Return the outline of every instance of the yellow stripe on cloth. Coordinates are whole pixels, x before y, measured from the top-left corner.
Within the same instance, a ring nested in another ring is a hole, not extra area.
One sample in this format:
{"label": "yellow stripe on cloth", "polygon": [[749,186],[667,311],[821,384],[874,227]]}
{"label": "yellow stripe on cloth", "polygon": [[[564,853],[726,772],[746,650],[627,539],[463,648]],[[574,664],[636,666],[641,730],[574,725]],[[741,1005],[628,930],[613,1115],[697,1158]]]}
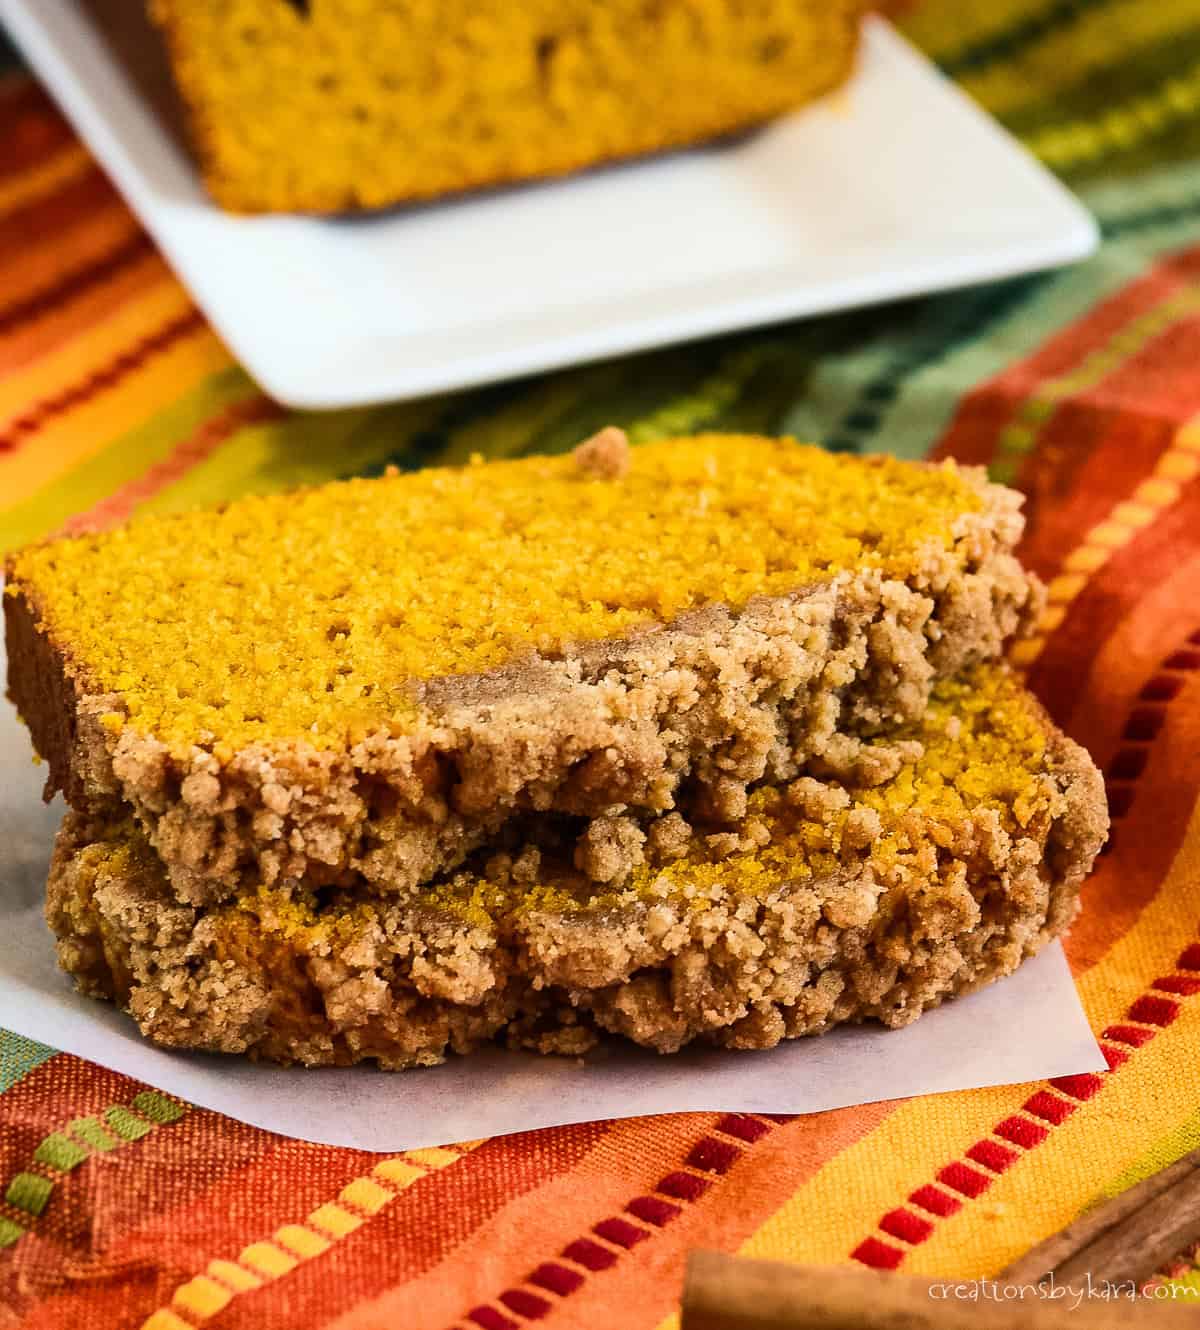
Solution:
{"label": "yellow stripe on cloth", "polygon": [[1012,114],[1032,102],[1049,100],[1055,92],[1075,85],[1091,72],[1130,62],[1139,49],[1156,45],[1179,34],[1181,23],[1180,7],[1167,3],[1148,3],[1144,0],[1124,0],[1098,5],[1080,15],[1074,22],[1052,28],[1042,39],[1021,50],[1019,59],[1001,61],[978,73],[964,73],[958,84],[999,117]]}
{"label": "yellow stripe on cloth", "polygon": [[1200,61],[1172,76],[1150,91],[1133,96],[1108,108],[1097,117],[1052,126],[1028,137],[1025,141],[1030,150],[1055,171],[1066,172],[1098,160],[1112,153],[1128,151],[1169,131],[1174,126],[1195,116],[1200,107]]}
{"label": "yellow stripe on cloth", "polygon": [[0,380],[0,430],[7,429],[12,422],[26,415],[41,402],[56,397],[67,386],[81,382],[107,367],[116,356],[167,321],[191,308],[190,297],[178,283],[171,281],[154,287],[126,303],[101,322],[93,325],[84,333]]}
{"label": "yellow stripe on cloth", "polygon": [[[1028,1166],[1018,1163],[991,1186],[981,1203],[967,1203],[959,1215],[938,1224],[932,1237],[915,1251],[903,1267],[912,1273],[992,1274],[1071,1221],[1083,1205],[1144,1154],[1148,1141],[1167,1135],[1196,1112],[1196,1078],[1187,1071],[1200,1035],[1200,999],[1180,999],[1178,1017],[1145,1046],[1131,1053],[1128,1064],[1107,1076],[1102,1090],[1053,1130]],[[1200,804],[1193,811],[1182,846],[1160,888],[1135,925],[1077,985],[1094,1029],[1120,1019],[1127,1007],[1156,977],[1173,972],[1177,956],[1200,932]],[[1012,1103],[998,1109],[999,1116],[1012,1109]],[[972,1217],[975,1205],[982,1204],[982,1213]]]}
{"label": "yellow stripe on cloth", "polygon": [[216,1258],[209,1261],[205,1270],[176,1287],[168,1305],[159,1308],[144,1321],[140,1330],[178,1330],[179,1326],[191,1327],[218,1314],[239,1294],[287,1276],[302,1263],[319,1257],[388,1206],[402,1192],[430,1174],[449,1167],[486,1142],[484,1138],[451,1146],[417,1149],[380,1161],[371,1171],[346,1184],[335,1199],[318,1206],[302,1222],[283,1225],[269,1238],[251,1243],[233,1260]]}
{"label": "yellow stripe on cloth", "polygon": [[232,368],[208,376],[129,430],[116,434],[94,455],[42,487],[26,499],[3,510],[2,549],[14,548],[59,529],[69,518],[111,504],[117,495],[156,469],[209,422],[257,391],[242,370]]}

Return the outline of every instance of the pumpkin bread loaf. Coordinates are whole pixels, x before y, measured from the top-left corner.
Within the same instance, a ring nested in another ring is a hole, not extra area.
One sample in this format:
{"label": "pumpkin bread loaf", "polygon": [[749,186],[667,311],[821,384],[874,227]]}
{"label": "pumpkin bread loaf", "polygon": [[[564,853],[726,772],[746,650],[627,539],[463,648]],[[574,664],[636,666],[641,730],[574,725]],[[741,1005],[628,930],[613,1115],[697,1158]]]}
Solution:
{"label": "pumpkin bread loaf", "polygon": [[218,204],[239,212],[296,210],[320,213],[375,208],[495,184],[556,175],[611,160],[705,140],[761,123],[838,85],[851,69],[864,0],[578,0],[399,0],[368,5],[359,0],[150,0],[150,12],[161,31],[205,182]]}

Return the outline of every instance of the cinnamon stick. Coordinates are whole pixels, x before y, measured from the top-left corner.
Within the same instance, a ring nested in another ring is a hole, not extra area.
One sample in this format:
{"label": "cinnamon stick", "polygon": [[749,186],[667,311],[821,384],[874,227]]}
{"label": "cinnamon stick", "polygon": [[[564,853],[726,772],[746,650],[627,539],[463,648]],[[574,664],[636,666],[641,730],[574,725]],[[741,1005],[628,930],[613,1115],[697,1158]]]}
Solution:
{"label": "cinnamon stick", "polygon": [[1065,1283],[1089,1274],[1115,1282],[1146,1280],[1200,1235],[1200,1148],[1163,1170],[1094,1209],[1008,1266],[1000,1277],[1015,1281],[1036,1281],[1051,1271]]}
{"label": "cinnamon stick", "polygon": [[1167,1301],[1134,1300],[1132,1293],[1086,1297],[1058,1282],[1056,1297],[1006,1280],[929,1280],[910,1276],[870,1272],[849,1267],[821,1267],[744,1260],[715,1252],[693,1252],[689,1259],[684,1288],[681,1330],[865,1330],[1014,1330],[1141,1330],[1199,1330],[1200,1311]]}

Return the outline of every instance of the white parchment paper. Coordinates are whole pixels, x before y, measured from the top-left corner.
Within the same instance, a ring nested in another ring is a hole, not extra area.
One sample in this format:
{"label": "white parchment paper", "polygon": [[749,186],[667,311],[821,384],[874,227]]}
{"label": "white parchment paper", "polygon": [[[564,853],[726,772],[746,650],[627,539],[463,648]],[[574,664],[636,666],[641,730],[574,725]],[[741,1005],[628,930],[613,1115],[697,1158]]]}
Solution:
{"label": "white parchment paper", "polygon": [[902,1031],[855,1026],[754,1054],[697,1048],[666,1058],[633,1048],[608,1046],[583,1062],[490,1050],[427,1070],[388,1074],[369,1067],[309,1071],[252,1064],[232,1056],[168,1053],[143,1041],[128,1018],[109,1006],[77,995],[55,963],[52,939],[41,914],[46,866],[62,806],[44,807],[38,795],[46,770],[32,766],[28,736],[7,704],[0,704],[0,1025],[249,1123],[308,1141],[386,1152],[589,1120],[691,1110],[802,1113],[879,1100],[1096,1070],[1105,1066],[1081,1008],[1063,955],[1057,943],[1004,981],[933,1011]]}

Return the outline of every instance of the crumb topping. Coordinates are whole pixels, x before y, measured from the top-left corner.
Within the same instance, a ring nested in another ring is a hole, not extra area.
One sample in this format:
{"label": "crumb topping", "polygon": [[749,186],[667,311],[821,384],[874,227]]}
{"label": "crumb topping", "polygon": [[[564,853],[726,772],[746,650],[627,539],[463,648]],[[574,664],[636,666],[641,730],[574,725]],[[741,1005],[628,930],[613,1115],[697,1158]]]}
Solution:
{"label": "crumb topping", "polygon": [[[760,896],[787,881],[803,881],[844,872],[848,860],[869,858],[878,871],[936,868],[939,849],[960,851],[963,825],[985,811],[996,835],[1013,836],[1056,815],[1061,797],[1044,769],[1046,739],[1043,721],[1011,672],[1003,665],[986,665],[935,686],[924,721],[905,730],[910,757],[892,777],[873,787],[847,786],[840,781],[803,777],[784,787],[764,785],[750,792],[743,818],[715,833],[692,827],[685,846],[672,846],[668,854],[645,856],[640,833],[620,872],[615,838],[602,844],[608,856],[605,873],[591,872],[594,881],[618,879],[610,901],[685,897],[700,905],[718,892]],[[549,861],[534,880],[519,883],[500,876],[463,872],[422,889],[425,900],[464,912],[476,923],[531,909],[577,908],[581,885]],[[583,888],[590,905],[605,903],[605,888],[589,884]],[[631,819],[597,819],[618,824],[625,847],[629,846]]]}
{"label": "crumb topping", "polygon": [[19,552],[10,563],[8,594],[28,594],[52,636],[94,692],[119,694],[122,709],[101,719],[110,732],[129,724],[180,751],[197,742],[229,751],[255,741],[302,738],[317,747],[341,747],[371,732],[403,726],[413,713],[413,681],[492,670],[535,650],[551,657],[576,644],[626,635],[714,602],[739,610],[757,595],[783,595],[844,570],[872,569],[903,580],[921,565],[923,551],[952,546],[957,518],[981,509],[979,489],[951,465],[931,469],[887,458],[849,459],[786,440],[712,435],[648,445],[624,453],[617,432],[604,432],[577,457],[539,458],[336,483],[292,494],[244,498],[220,510],[141,518],[120,529],[41,544]]}
{"label": "crumb topping", "polygon": [[[620,880],[596,883],[573,871],[570,855],[544,855],[531,843],[518,854],[491,854],[477,869],[460,871],[421,888],[417,899],[474,927],[493,928],[536,911],[600,911],[663,899],[697,910],[719,897],[763,898],[784,884],[837,878],[869,864],[875,876],[897,885],[960,870],[960,860],[981,848],[973,843],[985,826],[991,845],[1027,834],[1042,835],[1061,810],[1062,794],[1045,769],[1046,730],[1037,709],[1006,666],[987,664],[936,686],[923,722],[907,730],[909,758],[891,778],[869,788],[805,776],[783,787],[763,786],[751,792],[743,819],[720,832],[690,826],[675,813],[651,822],[647,836],[628,815],[599,819],[578,853],[606,856],[604,875]],[[287,885],[259,886],[242,894],[223,917],[223,928],[260,927],[287,936],[314,931],[332,945],[360,929],[381,906],[380,902],[337,891],[326,909],[319,891]],[[133,855],[156,862],[144,838],[127,823],[85,853],[117,875],[127,875]]]}

